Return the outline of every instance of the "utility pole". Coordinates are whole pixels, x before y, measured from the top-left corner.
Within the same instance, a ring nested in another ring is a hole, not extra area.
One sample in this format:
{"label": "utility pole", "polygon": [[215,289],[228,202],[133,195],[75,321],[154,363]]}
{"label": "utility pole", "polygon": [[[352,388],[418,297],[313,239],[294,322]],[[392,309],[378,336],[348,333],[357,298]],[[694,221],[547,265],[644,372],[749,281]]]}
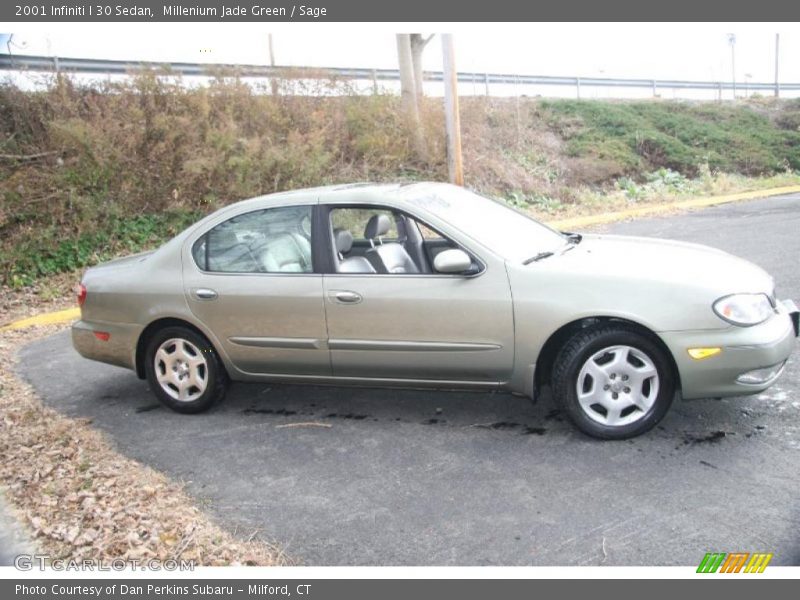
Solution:
{"label": "utility pole", "polygon": [[276,64],[275,59],[273,44],[273,38],[272,33],[268,33],[268,44],[270,64],[273,70],[273,75],[270,79],[271,87],[271,91],[273,96],[277,96],[279,92],[278,86],[278,82],[276,78],[274,69]]}
{"label": "utility pole", "polygon": [[736,36],[733,32],[728,35],[728,42],[731,48],[732,81],[733,97],[734,101],[736,98],[736,88],[735,65],[735,52]]}
{"label": "utility pole", "polygon": [[779,76],[779,61],[780,39],[780,34],[776,32],[775,39],[775,84],[774,95],[777,99],[780,93]]}
{"label": "utility pole", "polygon": [[456,185],[463,186],[463,168],[460,125],[459,103],[457,85],[457,73],[455,65],[453,39],[451,34],[442,34],[443,66],[445,115],[448,168],[450,182]]}

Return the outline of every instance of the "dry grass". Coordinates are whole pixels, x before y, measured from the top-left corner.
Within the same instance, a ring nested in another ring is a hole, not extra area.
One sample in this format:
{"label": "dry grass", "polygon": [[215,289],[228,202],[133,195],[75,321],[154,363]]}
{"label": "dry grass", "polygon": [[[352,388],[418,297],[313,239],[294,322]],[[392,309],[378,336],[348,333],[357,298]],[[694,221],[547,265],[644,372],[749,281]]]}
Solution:
{"label": "dry grass", "polygon": [[16,348],[35,337],[55,333],[56,327],[22,331],[11,331],[0,334],[0,454],[0,483],[6,491],[6,497],[30,532],[39,551],[49,554],[52,558],[141,561],[146,559],[195,561],[199,565],[279,565],[288,562],[280,549],[260,542],[236,540],[201,512],[182,486],[156,471],[119,454],[102,434],[93,429],[90,421],[66,417],[43,405],[32,388],[13,373]]}
{"label": "dry grass", "polygon": [[[355,181],[406,181],[447,179],[441,99],[424,98],[421,113],[426,148],[419,152],[395,94],[357,95],[346,81],[284,82],[282,95],[265,94],[233,77],[218,77],[206,87],[191,87],[148,71],[123,82],[82,86],[64,76],[49,80],[36,92],[27,92],[0,80],[0,282],[13,288],[29,286],[55,274],[75,271],[109,258],[157,246],[202,215],[231,202],[274,191]],[[725,171],[768,177],[798,168],[798,102],[790,101],[719,105],[714,103],[558,101],[524,98],[464,97],[461,103],[466,186],[540,215],[560,217],[613,210],[632,200],[617,190],[621,180],[642,184],[654,170],[668,167],[696,180],[704,194],[745,189],[753,184]],[[676,195],[659,193],[635,198],[635,202],[664,202]],[[0,300],[0,312],[16,301],[14,296]]]}

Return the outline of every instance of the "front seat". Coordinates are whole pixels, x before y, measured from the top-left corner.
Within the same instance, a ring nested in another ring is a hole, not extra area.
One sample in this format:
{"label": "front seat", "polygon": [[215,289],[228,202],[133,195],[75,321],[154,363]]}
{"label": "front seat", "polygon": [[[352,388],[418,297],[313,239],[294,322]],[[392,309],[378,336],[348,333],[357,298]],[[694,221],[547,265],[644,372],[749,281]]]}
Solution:
{"label": "front seat", "polygon": [[420,273],[419,269],[402,244],[395,242],[383,243],[381,238],[388,233],[391,227],[391,222],[388,216],[384,214],[376,214],[371,217],[366,226],[364,235],[370,242],[373,247],[367,251],[366,255],[370,262],[374,264],[379,273],[395,273],[399,274],[410,273]]}
{"label": "front seat", "polygon": [[356,256],[345,258],[344,254],[350,252],[353,244],[353,236],[349,230],[336,228],[334,231],[334,240],[337,254],[336,259],[336,271],[342,273],[376,273],[375,269],[369,261],[364,256]]}

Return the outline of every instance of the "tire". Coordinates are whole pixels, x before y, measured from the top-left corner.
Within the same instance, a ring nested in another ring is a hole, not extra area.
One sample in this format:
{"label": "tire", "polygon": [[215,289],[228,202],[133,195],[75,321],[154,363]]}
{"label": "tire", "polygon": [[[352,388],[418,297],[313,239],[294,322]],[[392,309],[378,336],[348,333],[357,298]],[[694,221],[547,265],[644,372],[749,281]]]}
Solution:
{"label": "tire", "polygon": [[145,369],[148,382],[152,390],[162,404],[179,413],[192,414],[205,411],[225,397],[228,381],[225,370],[215,350],[205,337],[186,327],[172,326],[158,331],[148,342],[145,357]]}
{"label": "tire", "polygon": [[673,367],[669,357],[659,344],[649,337],[624,326],[611,324],[582,329],[569,339],[557,355],[552,374],[552,390],[556,401],[580,430],[590,436],[601,439],[624,439],[641,435],[655,426],[665,415],[672,403],[676,387]]}

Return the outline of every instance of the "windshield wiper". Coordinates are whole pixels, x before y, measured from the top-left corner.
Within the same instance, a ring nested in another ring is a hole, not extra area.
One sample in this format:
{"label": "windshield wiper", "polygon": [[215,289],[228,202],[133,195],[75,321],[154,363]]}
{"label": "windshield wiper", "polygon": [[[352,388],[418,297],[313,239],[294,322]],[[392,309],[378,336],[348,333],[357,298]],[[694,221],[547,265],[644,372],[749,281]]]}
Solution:
{"label": "windshield wiper", "polygon": [[534,262],[553,256],[555,252],[549,251],[545,251],[537,254],[523,261],[522,265],[528,265]]}

